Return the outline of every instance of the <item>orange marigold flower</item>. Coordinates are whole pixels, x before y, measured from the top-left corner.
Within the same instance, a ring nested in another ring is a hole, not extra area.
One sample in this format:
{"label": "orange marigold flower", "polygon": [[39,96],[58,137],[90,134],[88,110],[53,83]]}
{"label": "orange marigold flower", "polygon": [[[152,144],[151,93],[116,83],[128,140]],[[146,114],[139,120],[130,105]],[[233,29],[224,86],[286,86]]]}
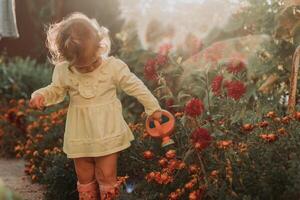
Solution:
{"label": "orange marigold flower", "polygon": [[269,126],[269,122],[265,121],[261,121],[263,122],[259,122],[259,126],[262,128],[264,128],[268,126]]}
{"label": "orange marigold flower", "polygon": [[244,124],[243,126],[243,130],[246,131],[252,131],[253,130],[255,126],[251,124]]}
{"label": "orange marigold flower", "polygon": [[294,114],[294,118],[299,121],[300,121],[300,112],[295,112]]}
{"label": "orange marigold flower", "polygon": [[168,168],[171,172],[172,171],[178,168],[178,161],[174,159],[173,159],[169,161],[168,166]]}
{"label": "orange marigold flower", "polygon": [[198,173],[200,171],[200,167],[196,164],[193,164],[189,166],[189,172],[192,174]]}
{"label": "orange marigold flower", "polygon": [[191,182],[189,182],[185,184],[185,188],[190,190],[191,189],[193,188],[195,184]]}
{"label": "orange marigold flower", "polygon": [[277,138],[278,137],[274,134],[260,134],[262,135],[258,136],[266,141],[270,142],[274,142]]}
{"label": "orange marigold flower", "polygon": [[216,177],[218,176],[219,172],[218,170],[213,170],[210,175],[215,178]]}
{"label": "orange marigold flower", "polygon": [[172,159],[176,157],[176,150],[172,149],[168,150],[165,154],[166,158],[168,159]]}
{"label": "orange marigold flower", "polygon": [[278,133],[282,135],[287,135],[288,134],[286,130],[284,129],[286,128],[280,128],[279,130],[278,128]]}
{"label": "orange marigold flower", "polygon": [[232,144],[232,140],[225,140],[217,142],[217,144],[218,148],[222,149],[226,149],[230,147]]}
{"label": "orange marigold flower", "polygon": [[161,158],[158,162],[161,167],[166,167],[168,163],[168,160],[165,158]]}
{"label": "orange marigold flower", "polygon": [[276,113],[273,111],[269,111],[271,112],[268,112],[266,116],[269,118],[273,118],[276,117]]}
{"label": "orange marigold flower", "polygon": [[171,192],[168,197],[168,200],[178,200],[179,198],[179,194],[176,192]]}
{"label": "orange marigold flower", "polygon": [[187,166],[186,165],[183,161],[178,161],[177,165],[178,163],[178,169],[183,169]]}
{"label": "orange marigold flower", "polygon": [[288,116],[286,116],[282,118],[281,121],[283,124],[288,124],[290,122],[291,118]]}
{"label": "orange marigold flower", "polygon": [[154,153],[152,151],[148,150],[146,151],[144,151],[143,154],[144,158],[147,159],[152,159],[154,157]]}
{"label": "orange marigold flower", "polygon": [[206,186],[201,186],[198,190],[194,191],[192,191],[189,195],[189,200],[202,200],[205,192],[206,190]]}

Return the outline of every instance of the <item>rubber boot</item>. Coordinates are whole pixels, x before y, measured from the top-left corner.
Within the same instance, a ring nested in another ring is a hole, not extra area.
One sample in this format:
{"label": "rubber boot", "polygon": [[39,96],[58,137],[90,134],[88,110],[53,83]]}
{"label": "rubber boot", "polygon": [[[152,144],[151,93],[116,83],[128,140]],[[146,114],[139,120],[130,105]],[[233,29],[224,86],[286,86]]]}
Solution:
{"label": "rubber boot", "polygon": [[97,181],[95,180],[91,182],[86,184],[79,184],[81,183],[77,182],[77,189],[79,193],[79,200],[100,200],[99,190]]}
{"label": "rubber boot", "polygon": [[117,183],[113,185],[108,185],[100,183],[99,186],[100,193],[104,194],[104,199],[100,199],[103,200],[115,200],[119,197],[120,191],[120,183]]}

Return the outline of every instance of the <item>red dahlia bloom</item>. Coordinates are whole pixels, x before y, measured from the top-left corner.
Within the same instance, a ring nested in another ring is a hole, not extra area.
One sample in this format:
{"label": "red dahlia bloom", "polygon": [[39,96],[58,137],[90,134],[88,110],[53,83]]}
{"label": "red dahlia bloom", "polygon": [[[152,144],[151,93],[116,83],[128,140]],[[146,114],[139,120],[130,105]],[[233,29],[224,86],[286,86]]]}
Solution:
{"label": "red dahlia bloom", "polygon": [[244,95],[246,91],[246,87],[244,83],[240,81],[236,81],[232,80],[234,81],[230,81],[226,83],[227,92],[228,96],[236,100],[238,100]]}
{"label": "red dahlia bloom", "polygon": [[156,60],[152,59],[149,59],[146,64],[144,68],[144,75],[147,80],[156,80],[158,77],[156,69]]}
{"label": "red dahlia bloom", "polygon": [[241,72],[246,69],[246,63],[244,61],[232,59],[228,64],[226,69],[229,73],[236,74],[240,73]]}
{"label": "red dahlia bloom", "polygon": [[191,141],[194,146],[197,150],[202,150],[208,147],[212,141],[212,138],[207,129],[203,128],[197,128],[196,130],[192,132],[191,137]]}
{"label": "red dahlia bloom", "polygon": [[167,55],[169,53],[170,49],[172,49],[173,46],[171,45],[173,44],[167,43],[162,45],[159,47],[159,54],[162,55]]}
{"label": "red dahlia bloom", "polygon": [[212,87],[212,90],[214,94],[214,95],[218,96],[216,95],[220,95],[222,84],[223,80],[223,76],[219,75],[220,76],[217,76],[213,79],[211,87]]}
{"label": "red dahlia bloom", "polygon": [[175,112],[175,111],[174,107],[170,107],[174,105],[174,103],[175,103],[173,98],[168,98],[170,99],[166,99],[165,102],[167,110],[173,113]]}
{"label": "red dahlia bloom", "polygon": [[164,65],[167,64],[168,60],[168,57],[164,55],[160,55],[160,54],[156,56],[156,64],[160,65]]}
{"label": "red dahlia bloom", "polygon": [[188,101],[185,107],[185,112],[188,116],[195,117],[196,117],[202,114],[204,110],[204,106],[203,102],[199,99],[195,98],[193,98],[189,101]]}
{"label": "red dahlia bloom", "polygon": [[218,42],[213,45],[209,47],[208,48],[203,50],[204,51],[203,55],[206,61],[211,62],[218,62],[224,55],[225,48],[225,44],[221,42]]}

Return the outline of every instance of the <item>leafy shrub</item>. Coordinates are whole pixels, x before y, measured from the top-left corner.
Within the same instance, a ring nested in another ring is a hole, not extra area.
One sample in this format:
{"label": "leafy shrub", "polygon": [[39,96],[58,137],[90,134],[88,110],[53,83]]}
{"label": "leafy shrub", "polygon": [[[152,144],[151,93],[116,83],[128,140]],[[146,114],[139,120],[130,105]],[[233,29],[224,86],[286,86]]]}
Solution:
{"label": "leafy shrub", "polygon": [[49,64],[40,64],[36,63],[36,61],[29,58],[24,59],[16,57],[16,58],[11,59],[6,62],[0,61],[0,80],[1,84],[0,89],[0,95],[7,100],[14,99],[18,99],[23,98],[28,99],[33,91],[37,88],[42,87],[49,83],[51,79],[51,69]]}

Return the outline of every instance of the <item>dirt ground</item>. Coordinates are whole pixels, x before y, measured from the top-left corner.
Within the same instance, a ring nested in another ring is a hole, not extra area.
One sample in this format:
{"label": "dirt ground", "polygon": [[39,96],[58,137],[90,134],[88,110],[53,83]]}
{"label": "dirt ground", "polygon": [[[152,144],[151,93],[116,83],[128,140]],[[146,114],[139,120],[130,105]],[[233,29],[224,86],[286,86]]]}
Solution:
{"label": "dirt ground", "polygon": [[42,186],[38,184],[32,184],[28,176],[25,175],[24,170],[24,161],[20,159],[4,159],[0,158],[0,177],[6,186],[12,190],[17,193],[25,200],[43,200],[43,191],[44,191]]}

